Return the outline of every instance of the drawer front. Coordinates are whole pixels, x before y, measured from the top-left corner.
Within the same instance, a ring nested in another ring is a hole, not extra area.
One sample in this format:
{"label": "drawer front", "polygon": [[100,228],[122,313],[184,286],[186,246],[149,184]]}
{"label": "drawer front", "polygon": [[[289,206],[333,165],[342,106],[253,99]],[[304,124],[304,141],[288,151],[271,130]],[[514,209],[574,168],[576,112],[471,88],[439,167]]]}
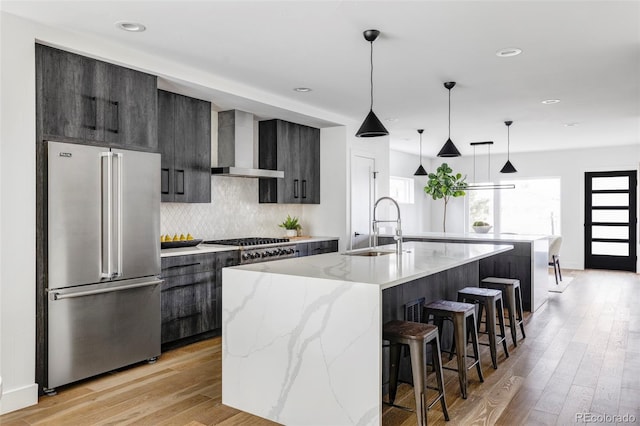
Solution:
{"label": "drawer front", "polygon": [[215,329],[221,325],[217,323],[217,297],[215,271],[209,271],[195,274],[183,275],[166,279],[163,285],[163,290],[161,294],[162,318],[162,344]]}
{"label": "drawer front", "polygon": [[161,274],[162,278],[196,273],[210,271],[215,271],[216,267],[216,253],[206,253],[204,254],[179,256],[165,257],[161,259]]}
{"label": "drawer front", "polygon": [[326,253],[337,252],[338,250],[338,240],[329,240],[331,241],[312,242],[308,244],[309,246],[308,251],[308,255],[314,255]]}

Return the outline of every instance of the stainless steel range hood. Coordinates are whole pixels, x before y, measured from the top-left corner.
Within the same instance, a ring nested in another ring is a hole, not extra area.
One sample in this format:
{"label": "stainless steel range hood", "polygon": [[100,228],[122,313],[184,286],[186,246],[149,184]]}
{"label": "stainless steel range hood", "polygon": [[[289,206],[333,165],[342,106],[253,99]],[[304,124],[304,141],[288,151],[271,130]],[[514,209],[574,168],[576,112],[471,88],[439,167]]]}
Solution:
{"label": "stainless steel range hood", "polygon": [[236,110],[218,112],[218,162],[217,167],[212,167],[211,171],[213,175],[256,178],[260,177],[273,178],[284,178],[284,171],[259,169],[254,166],[258,155],[254,156],[255,149],[254,132],[254,119],[252,113]]}

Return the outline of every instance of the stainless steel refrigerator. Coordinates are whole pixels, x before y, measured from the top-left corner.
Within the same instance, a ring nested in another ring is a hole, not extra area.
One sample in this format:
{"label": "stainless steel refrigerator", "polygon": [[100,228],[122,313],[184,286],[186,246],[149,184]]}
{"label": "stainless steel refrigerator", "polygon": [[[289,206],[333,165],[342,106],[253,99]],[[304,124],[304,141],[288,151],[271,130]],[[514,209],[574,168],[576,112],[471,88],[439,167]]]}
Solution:
{"label": "stainless steel refrigerator", "polygon": [[44,388],[49,389],[145,360],[154,359],[160,355],[160,241],[160,154],[48,141],[47,197],[48,273],[47,334],[48,382]]}

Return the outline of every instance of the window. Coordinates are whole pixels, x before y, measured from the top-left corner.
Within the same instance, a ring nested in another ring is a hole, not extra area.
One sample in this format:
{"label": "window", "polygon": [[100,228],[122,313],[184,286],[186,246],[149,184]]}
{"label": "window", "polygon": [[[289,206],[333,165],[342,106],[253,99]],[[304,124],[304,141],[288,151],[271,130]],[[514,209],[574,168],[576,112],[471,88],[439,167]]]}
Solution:
{"label": "window", "polygon": [[399,203],[414,204],[414,179],[410,178],[391,176],[390,179],[390,196],[395,199]]}
{"label": "window", "polygon": [[499,184],[515,184],[515,189],[468,191],[469,225],[480,220],[491,223],[494,227],[494,231],[504,233],[533,234],[560,234],[560,178],[528,178],[515,180],[500,181]]}

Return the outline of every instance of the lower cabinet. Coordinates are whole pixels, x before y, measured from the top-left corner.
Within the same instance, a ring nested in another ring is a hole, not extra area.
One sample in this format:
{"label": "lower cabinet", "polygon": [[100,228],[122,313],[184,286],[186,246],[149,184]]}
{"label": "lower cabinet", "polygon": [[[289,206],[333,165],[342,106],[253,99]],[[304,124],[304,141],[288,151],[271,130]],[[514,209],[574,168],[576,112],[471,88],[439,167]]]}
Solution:
{"label": "lower cabinet", "polygon": [[162,258],[162,277],[163,281],[161,297],[161,333],[163,345],[215,331],[221,329],[221,307],[222,299],[221,286],[222,282],[221,273],[223,267],[237,265],[239,261],[239,251],[225,251],[224,252],[168,257]]}
{"label": "lower cabinet", "polygon": [[296,257],[301,257],[320,254],[326,253],[337,252],[338,250],[338,240],[328,240],[324,241],[320,241],[305,243],[296,243]]}

